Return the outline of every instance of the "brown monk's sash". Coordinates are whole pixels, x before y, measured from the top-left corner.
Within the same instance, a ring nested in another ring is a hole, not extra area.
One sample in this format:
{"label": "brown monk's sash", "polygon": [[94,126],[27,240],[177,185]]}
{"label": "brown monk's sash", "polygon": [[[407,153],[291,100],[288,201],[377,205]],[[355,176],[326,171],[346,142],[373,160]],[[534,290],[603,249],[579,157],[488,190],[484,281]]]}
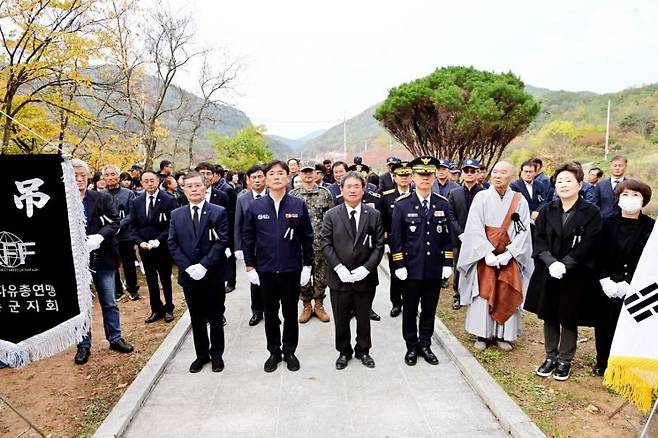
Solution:
{"label": "brown monk's sash", "polygon": [[[499,269],[486,265],[485,260],[480,260],[477,267],[478,271],[479,297],[488,300],[490,316],[499,324],[504,324],[517,310],[523,301],[521,274],[518,264],[513,260]],[[511,242],[507,231],[512,221],[511,217],[519,205],[521,194],[515,193],[508,211],[501,226],[497,227],[485,226],[485,231],[488,239],[494,247],[493,253],[497,255],[505,253],[507,245]]]}

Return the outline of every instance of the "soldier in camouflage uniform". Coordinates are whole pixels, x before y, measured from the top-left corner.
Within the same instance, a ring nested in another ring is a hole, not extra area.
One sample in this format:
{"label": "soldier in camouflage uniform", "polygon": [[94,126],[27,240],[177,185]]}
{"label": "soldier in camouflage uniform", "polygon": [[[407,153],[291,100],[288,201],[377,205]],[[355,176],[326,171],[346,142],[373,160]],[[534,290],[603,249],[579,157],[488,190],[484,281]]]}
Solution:
{"label": "soldier in camouflage uniform", "polygon": [[[314,261],[312,269],[312,281],[301,288],[301,297],[303,304],[303,309],[299,319],[299,323],[307,323],[314,314],[323,322],[329,322],[330,319],[323,306],[327,284],[326,277],[326,263],[320,247],[320,233],[325,212],[334,206],[332,195],[327,189],[320,187],[314,182],[315,172],[315,163],[311,161],[302,161],[300,169],[300,173],[303,185],[297,189],[293,190],[290,194],[303,200],[308,208],[314,235],[313,245],[314,253]],[[310,301],[314,299],[314,308]]]}

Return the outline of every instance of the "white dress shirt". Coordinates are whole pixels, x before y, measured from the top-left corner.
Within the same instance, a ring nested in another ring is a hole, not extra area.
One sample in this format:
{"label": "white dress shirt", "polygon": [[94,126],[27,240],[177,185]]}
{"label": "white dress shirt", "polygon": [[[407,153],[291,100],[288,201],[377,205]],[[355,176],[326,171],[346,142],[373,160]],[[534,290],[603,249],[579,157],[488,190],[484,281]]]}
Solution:
{"label": "white dress shirt", "polygon": [[257,193],[256,192],[252,190],[252,194],[254,199],[256,199],[258,197],[262,197],[266,195],[266,189],[263,189],[261,192]]}
{"label": "white dress shirt", "polygon": [[533,184],[528,182],[524,181],[525,186],[529,194],[530,199],[534,198],[533,197]]}
{"label": "white dress shirt", "polygon": [[278,219],[278,215],[281,199],[282,201],[283,197],[279,200],[275,199],[270,193],[269,197],[270,196],[274,203],[276,215]]}
{"label": "white dress shirt", "polygon": [[206,202],[210,202],[210,200],[212,192],[212,186],[211,186],[207,188],[205,194],[205,200]]}
{"label": "white dress shirt", "polygon": [[153,195],[148,194],[148,192],[145,192],[145,199],[146,197],[145,204],[145,209],[147,218],[150,212],[149,210],[150,202],[150,197],[153,196],[153,203],[154,207],[157,200],[158,191],[157,189]]}
{"label": "white dress shirt", "polygon": [[351,217],[351,212],[355,210],[354,218],[355,216],[356,226],[356,227],[358,231],[361,208],[361,203],[359,203],[355,208],[351,208],[349,205],[345,204],[347,210],[348,218],[349,220]]}
{"label": "white dress shirt", "polygon": [[206,201],[202,200],[200,203],[196,204],[194,204],[190,202],[189,207],[192,220],[194,217],[194,211],[193,207],[197,206],[199,207],[198,211],[199,217],[199,221],[202,213],[203,207]]}
{"label": "white dress shirt", "polygon": [[431,202],[430,204],[431,198],[431,191],[428,195],[427,198],[423,198],[419,192],[417,191],[416,190],[416,194],[421,203],[421,207],[425,199],[427,202],[427,207],[428,209],[431,208]]}

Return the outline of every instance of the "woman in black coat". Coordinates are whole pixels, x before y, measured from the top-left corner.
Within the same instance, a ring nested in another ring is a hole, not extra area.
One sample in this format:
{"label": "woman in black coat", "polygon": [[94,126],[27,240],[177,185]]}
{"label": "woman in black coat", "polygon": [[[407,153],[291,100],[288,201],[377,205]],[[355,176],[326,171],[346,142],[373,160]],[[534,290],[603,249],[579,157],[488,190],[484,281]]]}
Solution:
{"label": "woman in black coat", "polygon": [[581,325],[590,326],[595,325],[598,302],[603,298],[596,274],[595,267],[597,240],[602,224],[598,207],[584,200],[580,195],[584,174],[581,166],[575,163],[565,163],[555,171],[555,188],[559,198],[546,205],[536,221],[533,239],[533,256],[535,260],[535,269],[530,281],[524,308],[534,313],[544,321],[544,332],[546,359],[535,372],[542,377],[552,376],[557,380],[565,380],[569,378],[572,360],[575,354],[577,342],[577,327]]}
{"label": "woman in black coat", "polygon": [[615,330],[623,302],[641,255],[654,227],[654,220],[642,213],[641,208],[647,205],[651,198],[651,187],[640,181],[628,179],[620,183],[615,190],[620,212],[604,221],[603,228],[600,236],[599,265],[599,278],[605,296],[599,311],[599,318],[595,327],[597,360],[592,372],[602,377],[606,369]]}

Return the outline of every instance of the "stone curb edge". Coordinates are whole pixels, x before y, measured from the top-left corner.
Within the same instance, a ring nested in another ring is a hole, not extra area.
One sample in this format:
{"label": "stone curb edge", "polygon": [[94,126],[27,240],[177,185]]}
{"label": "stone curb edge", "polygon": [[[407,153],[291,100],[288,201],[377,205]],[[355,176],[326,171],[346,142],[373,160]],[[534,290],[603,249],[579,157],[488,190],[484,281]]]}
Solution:
{"label": "stone curb edge", "polygon": [[[518,405],[492,377],[441,321],[437,317],[433,339],[443,347],[469,384],[484,402],[497,419],[505,431],[515,438],[537,438],[546,436],[532,420],[521,409]],[[380,265],[381,271],[390,278],[390,271],[385,259]]]}
{"label": "stone curb edge", "polygon": [[187,310],[166,337],[130,385],[106,418],[93,435],[96,438],[110,438],[121,437],[139,409],[147,398],[166,367],[177,351],[191,328],[189,312]]}

